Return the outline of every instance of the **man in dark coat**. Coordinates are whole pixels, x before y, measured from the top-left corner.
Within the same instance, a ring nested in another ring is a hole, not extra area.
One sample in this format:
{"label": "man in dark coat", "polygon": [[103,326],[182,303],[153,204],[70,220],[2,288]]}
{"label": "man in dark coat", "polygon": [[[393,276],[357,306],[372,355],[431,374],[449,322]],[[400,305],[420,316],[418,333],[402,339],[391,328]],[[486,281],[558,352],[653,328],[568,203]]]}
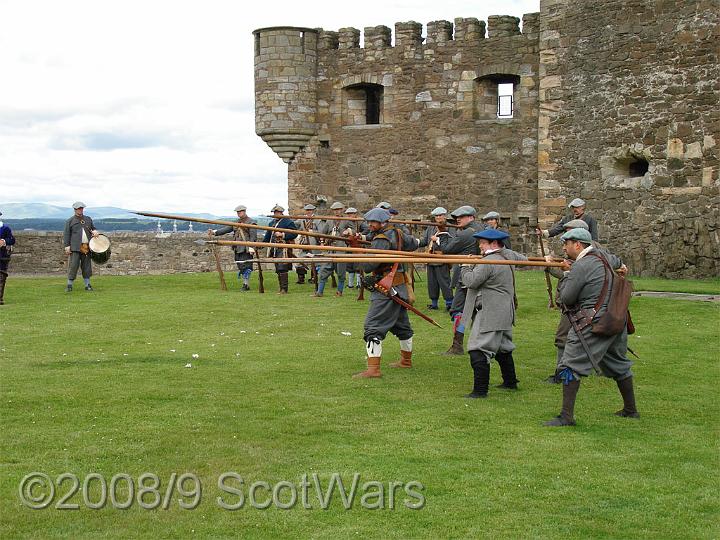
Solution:
{"label": "man in dark coat", "polygon": [[[459,227],[453,237],[448,233],[439,232],[431,239],[440,241],[439,251],[446,254],[479,255],[478,240],[472,236],[484,228],[483,224],[475,219],[476,211],[472,206],[464,205],[451,212],[451,217],[455,218]],[[462,283],[460,277],[460,268],[457,264],[454,269],[452,284],[457,286],[450,309],[450,315],[453,321],[453,341],[451,347],[445,354],[452,355],[460,355],[464,354],[463,346],[464,326],[461,321],[466,298],[466,288]]]}
{"label": "man in dark coat", "polygon": [[[15,239],[12,233],[11,228],[0,221],[0,305],[4,305],[4,292],[9,272],[9,264],[11,255],[12,247],[15,243]],[[2,216],[2,212],[0,212],[0,216]]]}
{"label": "man in dark coat", "polygon": [[[238,279],[243,279],[242,291],[250,291],[249,282],[253,267],[252,262],[245,262],[253,259],[254,251],[252,247],[237,245],[233,246],[234,256],[238,271]],[[219,236],[233,232],[233,241],[248,241],[253,242],[257,241],[257,229],[237,227],[225,226],[215,230],[209,229],[208,234],[212,236]],[[238,218],[236,222],[255,225],[258,224],[247,215],[247,207],[243,205],[239,205],[235,209]]]}
{"label": "man in dark coat", "polygon": [[[277,204],[270,210],[273,214],[274,218],[268,225],[273,227],[298,230],[295,222],[288,217],[283,215],[284,208]],[[289,273],[292,268],[292,264],[288,263],[276,263],[275,267],[278,278],[279,286],[278,294],[288,294]],[[290,243],[299,235],[292,233],[267,231],[264,237],[264,242],[283,243]],[[271,258],[286,258],[291,256],[291,249],[285,248],[268,248],[268,256]]]}
{"label": "man in dark coat", "polygon": [[[615,380],[623,400],[624,408],[614,414],[622,417],[639,418],[634,396],[632,363],[627,357],[627,328],[615,335],[607,336],[592,333],[592,326],[608,309],[609,292],[612,288],[612,281],[618,277],[606,268],[603,257],[611,268],[618,267],[618,261],[609,253],[601,252],[592,246],[592,238],[587,230],[575,228],[562,235],[564,252],[574,263],[566,265],[567,275],[559,282],[559,296],[565,312],[578,323],[569,330],[563,354],[558,367],[563,389],[561,414],[544,424],[553,427],[575,425],[574,414],[575,401],[580,385],[581,377],[589,376],[595,362],[603,374]],[[606,279],[608,283],[605,298],[600,298]]]}
{"label": "man in dark coat", "polygon": [[[427,307],[434,310],[438,309],[438,303],[441,292],[445,302],[446,309],[449,311],[452,304],[453,294],[452,288],[450,285],[450,265],[446,264],[430,263],[427,266],[427,285],[428,293],[431,303]],[[439,240],[432,241],[432,238],[436,236],[438,232],[447,232],[451,237],[454,233],[453,230],[447,227],[447,217],[448,211],[442,207],[437,207],[430,212],[437,226],[428,226],[420,240],[419,247],[426,247],[428,253],[436,253],[439,248]]]}
{"label": "man in dark coat", "polygon": [[69,256],[66,292],[71,292],[73,288],[73,283],[77,275],[78,268],[81,269],[86,291],[92,291],[93,289],[90,283],[90,278],[92,274],[92,264],[90,255],[89,242],[90,238],[98,236],[99,232],[95,228],[91,217],[84,215],[85,204],[80,201],[73,203],[74,215],[66,221],[63,236],[63,242],[65,253]]}
{"label": "man in dark coat", "polygon": [[586,202],[582,199],[576,198],[569,203],[568,207],[571,211],[571,214],[564,217],[557,223],[553,225],[550,229],[541,231],[545,238],[552,237],[562,234],[565,230],[564,226],[568,221],[576,219],[581,219],[587,223],[590,234],[593,241],[598,241],[599,237],[597,220],[586,211]]}
{"label": "man in dark coat", "polygon": [[[405,368],[412,368],[412,344],[413,330],[410,324],[407,309],[377,290],[372,290],[369,307],[364,324],[364,339],[366,344],[367,362],[367,369],[352,376],[356,378],[374,378],[381,377],[380,369],[382,350],[382,343],[388,332],[393,333],[400,341],[401,358],[399,362],[393,363],[390,367]],[[415,251],[419,245],[417,240],[389,223],[390,215],[386,209],[374,208],[364,215],[371,231],[368,237],[371,241],[371,249]],[[405,275],[405,265],[399,263],[395,265],[391,264],[367,262],[362,264],[365,274],[372,274],[373,281],[379,281],[395,270],[391,288],[404,300],[408,301],[408,292],[406,284],[409,280]]]}

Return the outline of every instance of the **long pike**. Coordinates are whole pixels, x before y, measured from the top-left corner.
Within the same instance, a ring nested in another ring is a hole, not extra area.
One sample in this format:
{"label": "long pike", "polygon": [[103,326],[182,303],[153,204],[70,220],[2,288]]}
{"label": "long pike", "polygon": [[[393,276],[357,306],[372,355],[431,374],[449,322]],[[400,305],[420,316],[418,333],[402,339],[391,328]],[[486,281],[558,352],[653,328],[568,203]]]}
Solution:
{"label": "long pike", "polygon": [[[293,219],[298,220],[302,219],[307,220],[313,219],[322,220],[346,221],[361,222],[367,221],[363,218],[357,217],[335,216],[316,215],[310,216],[294,215],[284,216]],[[402,220],[390,219],[388,222],[392,224],[401,224],[425,226],[438,226],[438,223],[434,222],[417,220]],[[447,223],[442,225],[444,226],[458,228],[461,226]],[[275,217],[271,215],[265,215],[265,217]]]}
{"label": "long pike", "polygon": [[537,267],[563,267],[565,263],[551,262],[512,260],[488,259],[469,259],[465,261],[460,261],[452,259],[437,259],[427,258],[420,256],[415,257],[399,256],[387,256],[366,254],[366,256],[351,257],[335,256],[337,257],[326,256],[295,258],[265,258],[256,260],[252,262],[271,263],[338,263],[357,262],[378,263],[382,264],[387,263],[418,263],[422,264],[435,263],[478,265],[503,265]]}
{"label": "long pike", "polygon": [[349,245],[369,245],[370,242],[354,237],[344,237],[306,231],[265,226],[241,223],[235,221],[217,220],[162,213],[142,212],[133,212],[134,214],[143,216],[163,219],[187,221],[201,223],[221,225],[237,228],[245,228],[287,233],[337,241],[341,241],[345,242]]}
{"label": "long pike", "polygon": [[[410,252],[369,248],[364,248],[337,246],[310,246],[304,245],[303,251],[342,251],[351,254],[381,254],[442,259],[446,260],[453,259],[456,263],[461,263],[475,259],[479,259],[482,257],[477,256],[434,253]],[[250,247],[276,247],[280,244],[275,243],[223,240],[199,240],[195,243],[204,243],[233,246],[238,245]],[[545,259],[540,257],[528,257],[528,261],[545,261]],[[284,244],[283,247],[293,248],[297,249],[300,244]],[[554,262],[560,262],[564,259],[554,258]]]}

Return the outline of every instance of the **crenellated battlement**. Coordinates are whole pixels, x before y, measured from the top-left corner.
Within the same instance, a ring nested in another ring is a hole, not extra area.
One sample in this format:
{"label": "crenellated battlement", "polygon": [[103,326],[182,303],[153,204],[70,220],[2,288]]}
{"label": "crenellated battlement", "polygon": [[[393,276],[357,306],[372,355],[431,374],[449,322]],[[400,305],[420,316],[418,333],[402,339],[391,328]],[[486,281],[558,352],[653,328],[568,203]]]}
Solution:
{"label": "crenellated battlement", "polygon": [[504,15],[490,16],[487,22],[473,18],[457,18],[452,22],[444,20],[427,22],[425,35],[423,35],[423,24],[414,21],[398,22],[394,24],[394,32],[387,26],[364,27],[362,34],[363,45],[361,48],[361,31],[353,27],[341,28],[336,32],[319,29],[319,49],[326,51],[331,50],[362,49],[375,50],[393,48],[415,48],[439,45],[477,45],[483,40],[493,40],[523,36],[529,39],[537,39],[539,32],[539,13],[530,13],[523,16],[523,28],[521,33],[519,17]]}

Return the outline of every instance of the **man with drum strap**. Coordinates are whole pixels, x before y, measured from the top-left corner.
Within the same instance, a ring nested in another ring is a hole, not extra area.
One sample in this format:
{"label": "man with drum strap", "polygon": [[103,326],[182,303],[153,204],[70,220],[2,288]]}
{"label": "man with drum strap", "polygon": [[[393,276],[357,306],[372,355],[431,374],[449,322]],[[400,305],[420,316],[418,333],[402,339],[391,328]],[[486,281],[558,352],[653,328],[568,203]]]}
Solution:
{"label": "man with drum strap", "polygon": [[[253,259],[254,248],[245,246],[233,246],[234,250],[234,257],[238,271],[238,279],[242,279],[243,283],[241,291],[250,291],[249,282],[251,273],[253,268],[251,262],[245,262]],[[257,234],[256,229],[250,229],[239,227],[224,226],[216,230],[208,229],[208,235],[213,236],[219,236],[233,232],[233,241],[249,241],[253,242],[257,241]],[[238,218],[236,222],[255,225],[258,224],[247,215],[247,207],[243,205],[238,205],[234,210]]]}
{"label": "man with drum strap", "polygon": [[74,210],[74,215],[66,221],[63,236],[63,242],[66,255],[69,255],[68,272],[68,278],[66,292],[71,292],[73,288],[73,283],[77,275],[78,268],[81,269],[86,291],[93,291],[90,281],[92,273],[92,264],[90,255],[89,238],[98,236],[99,232],[95,229],[92,218],[84,215],[84,209],[86,205],[82,202],[75,202],[72,206]]}
{"label": "man with drum strap", "polygon": [[[0,221],[0,305],[4,305],[4,291],[7,278],[12,246],[15,244],[15,239],[9,226]],[[3,214],[0,211],[0,216]]]}

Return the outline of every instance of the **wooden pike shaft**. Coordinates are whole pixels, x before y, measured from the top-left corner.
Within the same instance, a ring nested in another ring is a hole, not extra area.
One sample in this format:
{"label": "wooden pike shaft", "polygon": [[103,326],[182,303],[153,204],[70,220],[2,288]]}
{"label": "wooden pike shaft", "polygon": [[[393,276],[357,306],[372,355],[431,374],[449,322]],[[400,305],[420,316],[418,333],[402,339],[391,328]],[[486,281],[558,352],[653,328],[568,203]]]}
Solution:
{"label": "wooden pike shaft", "polygon": [[253,262],[270,263],[320,263],[318,264],[355,262],[364,263],[417,263],[422,264],[433,263],[462,264],[476,265],[480,264],[503,265],[537,267],[563,267],[563,263],[555,262],[525,261],[486,259],[470,259],[465,261],[437,259],[430,259],[421,257],[387,256],[376,256],[340,257],[332,257],[328,256],[316,257],[266,258],[258,259]]}
{"label": "wooden pike shaft", "polygon": [[[315,215],[311,216],[303,215],[290,215],[289,218],[299,220],[328,220],[343,221],[364,222],[365,218],[355,217],[337,216]],[[389,223],[426,226],[438,226],[438,224],[434,222],[417,220],[402,220],[390,219]],[[460,228],[456,225],[447,223],[442,226],[453,228]],[[265,215],[265,217],[275,217],[271,215]]]}
{"label": "wooden pike shaft", "polygon": [[[206,240],[206,243],[212,244],[232,246],[236,245],[250,247],[271,247],[275,248],[280,247],[294,249],[300,249],[304,251],[340,251],[347,252],[351,254],[377,254],[403,256],[442,259],[452,259],[458,262],[462,262],[475,259],[482,259],[478,256],[462,255],[448,255],[440,253],[426,253],[410,252],[369,248],[363,248],[340,246],[325,246],[273,243],[244,241],[222,240]],[[545,259],[540,257],[527,257],[531,261],[545,261]],[[554,259],[554,262],[561,262],[563,259]]]}
{"label": "wooden pike shaft", "polygon": [[[257,225],[241,223],[235,221],[217,220],[162,213],[142,212],[132,212],[138,215],[163,219],[187,221],[194,222],[227,226],[238,228],[245,228],[295,234],[299,235],[345,242],[348,243],[355,243],[369,246],[370,242],[362,240],[355,240],[348,238],[314,232]],[[285,218],[290,216],[281,216]]]}

